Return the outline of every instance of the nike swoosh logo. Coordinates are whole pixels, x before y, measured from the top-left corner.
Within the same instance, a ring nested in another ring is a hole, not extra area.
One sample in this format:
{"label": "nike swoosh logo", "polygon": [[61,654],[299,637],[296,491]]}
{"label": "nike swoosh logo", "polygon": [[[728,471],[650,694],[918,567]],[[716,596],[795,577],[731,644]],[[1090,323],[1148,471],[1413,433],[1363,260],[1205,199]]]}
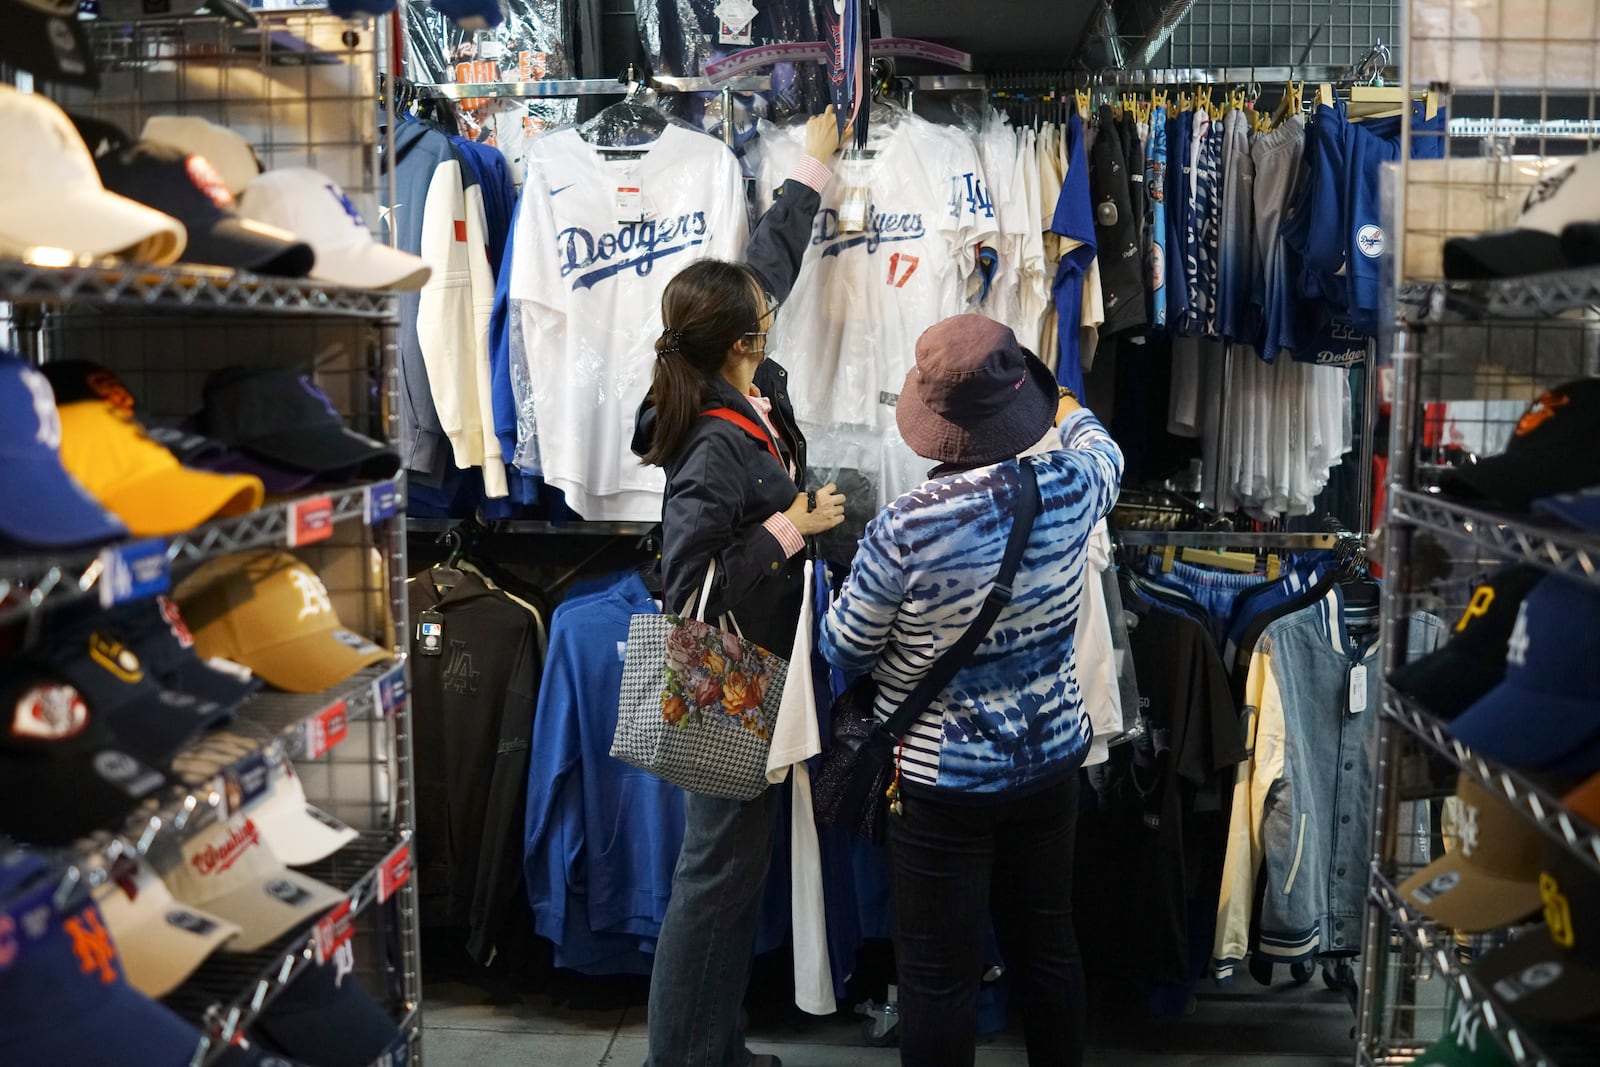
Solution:
{"label": "nike swoosh logo", "polygon": [[558,188],[550,190],[550,195],[553,197],[564,191],[566,189],[571,187],[574,183],[569,183]]}

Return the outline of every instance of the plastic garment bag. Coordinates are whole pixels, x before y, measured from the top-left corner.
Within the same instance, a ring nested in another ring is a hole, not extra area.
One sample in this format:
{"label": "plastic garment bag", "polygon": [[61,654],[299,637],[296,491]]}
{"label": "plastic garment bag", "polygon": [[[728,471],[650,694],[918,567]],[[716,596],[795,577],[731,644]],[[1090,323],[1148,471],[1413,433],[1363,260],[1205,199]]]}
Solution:
{"label": "plastic garment bag", "polygon": [[[757,15],[749,28],[748,43],[726,34],[716,11],[718,0],[636,0],[635,9],[641,43],[652,69],[659,74],[677,76],[702,76],[704,64],[746,48],[776,43],[825,41],[828,35],[820,15],[821,5],[831,5],[834,0],[756,0]],[[820,111],[828,101],[826,73],[820,64],[782,64],[770,68],[773,87],[770,96],[770,118],[781,118],[795,113]]]}

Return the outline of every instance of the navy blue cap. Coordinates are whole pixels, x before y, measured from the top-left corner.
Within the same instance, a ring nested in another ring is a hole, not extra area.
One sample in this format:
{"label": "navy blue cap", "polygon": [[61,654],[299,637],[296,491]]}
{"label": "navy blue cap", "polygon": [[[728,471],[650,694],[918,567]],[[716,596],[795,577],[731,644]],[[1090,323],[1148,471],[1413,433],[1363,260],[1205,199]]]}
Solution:
{"label": "navy blue cap", "polygon": [[106,621],[106,628],[122,636],[161,686],[199,699],[203,703],[214,703],[229,712],[263,687],[264,682],[252,676],[248,677],[212,667],[194,651],[194,639],[174,602],[163,595],[131,605]]}
{"label": "navy blue cap", "polygon": [[0,856],[0,910],[8,935],[6,952],[0,955],[0,1062],[10,1067],[45,1067],[106,1062],[109,1055],[126,1067],[169,1067],[190,1062],[202,1035],[166,1008],[137,992],[126,981],[119,955],[96,906],[84,893],[59,910],[53,901],[58,880],[35,856]]}
{"label": "navy blue cap", "polygon": [[99,623],[56,635],[40,643],[37,656],[76,688],[106,722],[117,739],[134,757],[153,766],[164,767],[201,732],[227,720],[234,704],[227,704],[164,686],[159,674],[115,627]]}
{"label": "navy blue cap", "polygon": [[345,943],[323,964],[311,968],[271,1003],[252,1029],[256,1039],[266,1046],[323,1067],[368,1067],[398,1040],[401,1031],[386,1011],[363,990],[354,972],[353,944]]}
{"label": "navy blue cap", "polygon": [[0,349],[0,426],[6,429],[0,436],[0,539],[31,548],[50,549],[92,545],[127,536],[126,528],[65,471],[60,459],[61,428],[54,395],[47,379],[14,355]]}
{"label": "navy blue cap", "polygon": [[1504,679],[1450,725],[1451,733],[1479,754],[1525,771],[1536,772],[1575,784],[1600,769],[1600,588],[1553,574],[1540,581],[1522,602],[1506,646]]}
{"label": "navy blue cap", "polygon": [[1600,530],[1600,484],[1586,489],[1544,497],[1535,500],[1533,506],[1535,511],[1553,516],[1565,523],[1582,530],[1593,531]]}
{"label": "navy blue cap", "polygon": [[461,28],[471,30],[493,28],[500,25],[504,18],[498,0],[430,0],[430,6],[444,15]]}

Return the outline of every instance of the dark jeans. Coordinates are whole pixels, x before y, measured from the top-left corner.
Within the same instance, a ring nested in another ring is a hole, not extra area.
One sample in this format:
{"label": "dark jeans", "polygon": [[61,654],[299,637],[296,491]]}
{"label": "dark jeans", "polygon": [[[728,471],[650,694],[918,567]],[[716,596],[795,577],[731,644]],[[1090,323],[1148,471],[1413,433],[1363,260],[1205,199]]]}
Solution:
{"label": "dark jeans", "polygon": [[927,790],[908,789],[902,816],[889,815],[902,1064],[908,1067],[972,1067],[974,1056],[986,917],[992,916],[1014,999],[1022,1014],[1030,1067],[1078,1067],[1083,1061],[1085,1006],[1084,976],[1071,916],[1073,850],[1078,806],[1076,775],[1061,784],[1018,798],[966,804],[929,795]]}
{"label": "dark jeans", "polygon": [[646,1067],[743,1067],[750,1062],[738,1016],[749,980],[778,812],[780,790],[771,789],[749,802],[685,794],[686,829],[668,907],[655,952],[648,1006],[649,1051]]}

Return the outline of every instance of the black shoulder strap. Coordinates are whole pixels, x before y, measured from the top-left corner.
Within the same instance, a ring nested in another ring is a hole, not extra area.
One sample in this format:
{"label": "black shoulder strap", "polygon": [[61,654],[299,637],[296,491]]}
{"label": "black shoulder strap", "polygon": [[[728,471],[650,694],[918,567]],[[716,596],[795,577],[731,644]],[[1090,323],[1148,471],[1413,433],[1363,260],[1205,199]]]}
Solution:
{"label": "black shoulder strap", "polygon": [[1041,504],[1036,472],[1026,458],[1019,461],[1021,480],[1014,518],[1002,562],[993,587],[975,619],[957,642],[936,660],[927,673],[892,716],[882,726],[893,737],[901,737],[966,663],[989,632],[1001,611],[1010,603],[1013,593],[1012,586]]}

